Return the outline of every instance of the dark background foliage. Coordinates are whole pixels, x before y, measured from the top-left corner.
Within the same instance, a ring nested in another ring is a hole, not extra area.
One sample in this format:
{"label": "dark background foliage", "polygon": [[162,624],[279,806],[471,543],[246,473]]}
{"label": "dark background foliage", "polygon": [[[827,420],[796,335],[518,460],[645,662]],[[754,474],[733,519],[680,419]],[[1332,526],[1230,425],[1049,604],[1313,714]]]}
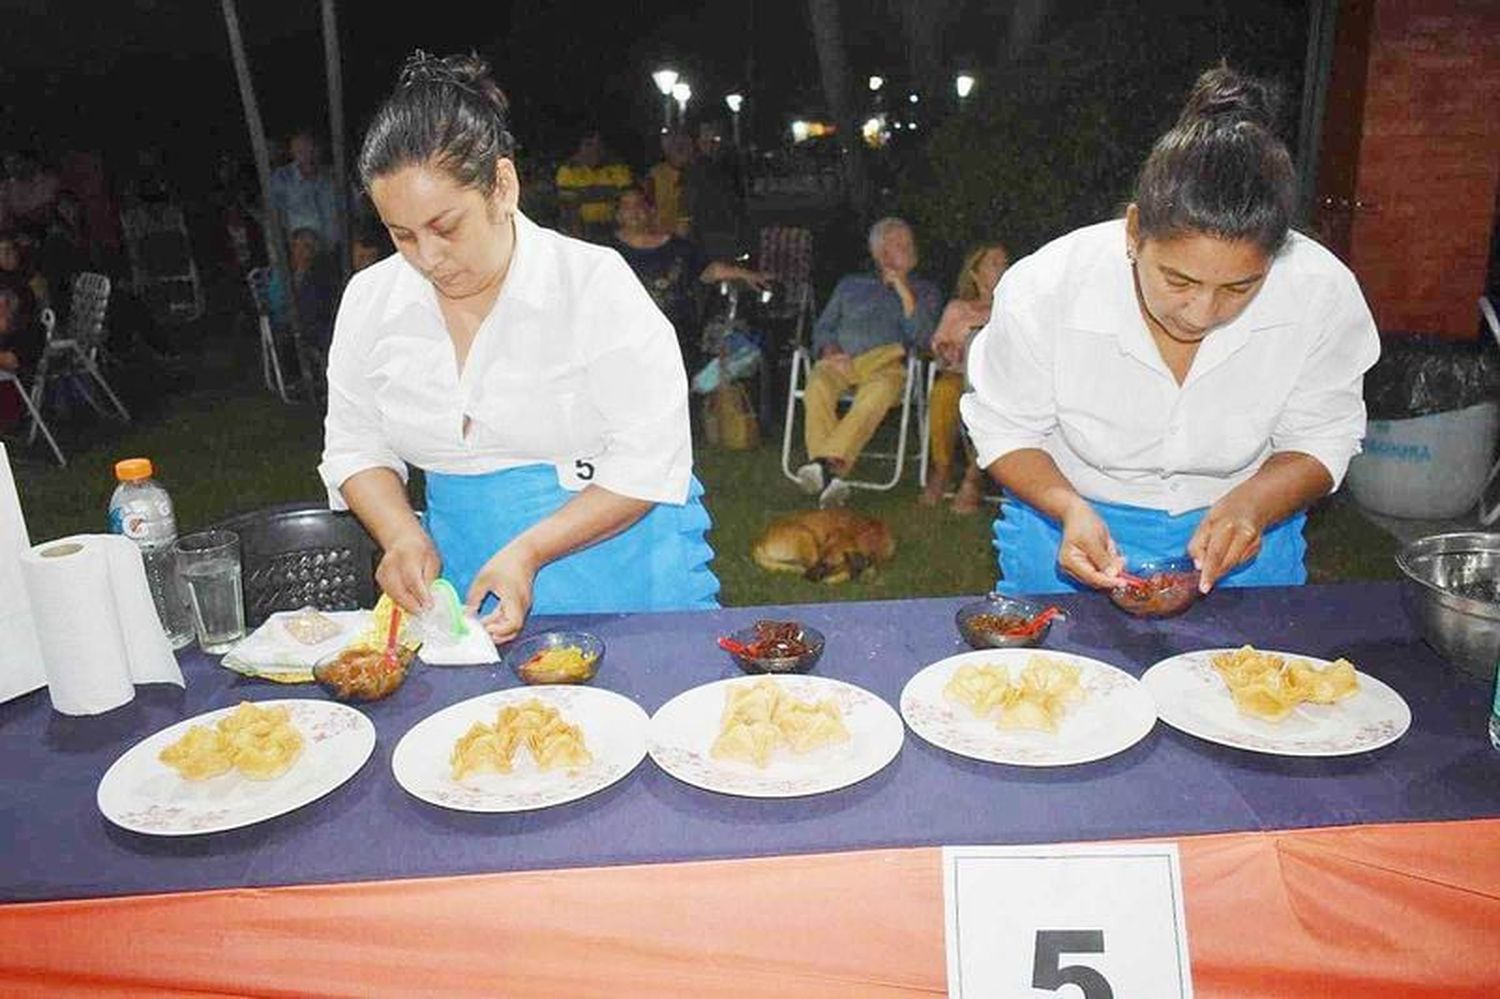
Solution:
{"label": "dark background foliage", "polygon": [[1296,156],[1303,63],[1304,18],[1280,3],[1243,0],[1230,9],[1219,4],[1189,5],[1150,0],[1140,3],[1106,5],[1037,41],[1012,62],[987,73],[970,106],[938,126],[924,146],[900,157],[897,207],[922,233],[928,273],[953,274],[966,246],[996,237],[1007,244],[1013,259],[1074,228],[1117,215],[1129,199],[1137,171],[1157,134],[1169,127],[1198,73],[1223,57],[1236,69],[1275,80],[1283,89],[1282,132]]}

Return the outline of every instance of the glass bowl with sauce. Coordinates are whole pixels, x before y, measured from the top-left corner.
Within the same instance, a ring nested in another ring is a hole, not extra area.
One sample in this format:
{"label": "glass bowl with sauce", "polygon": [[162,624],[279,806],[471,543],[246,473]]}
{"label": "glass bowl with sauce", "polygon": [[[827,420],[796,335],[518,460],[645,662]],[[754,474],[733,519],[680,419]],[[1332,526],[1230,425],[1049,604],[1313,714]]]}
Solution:
{"label": "glass bowl with sauce", "polygon": [[961,606],[955,616],[955,623],[960,634],[972,649],[1011,648],[1031,647],[1041,644],[1048,634],[1055,618],[1047,621],[1030,633],[1017,631],[1046,610],[1046,605],[992,593],[985,599]]}
{"label": "glass bowl with sauce", "polygon": [[595,677],[606,646],[597,636],[579,630],[554,630],[518,639],[504,653],[503,662],[524,684],[537,685],[584,683]]}
{"label": "glass bowl with sauce", "polygon": [[1140,585],[1122,583],[1109,591],[1109,598],[1120,609],[1134,616],[1146,618],[1162,618],[1177,615],[1187,610],[1201,595],[1199,590],[1200,574],[1190,557],[1181,557],[1143,561],[1126,565],[1126,572],[1140,580]]}

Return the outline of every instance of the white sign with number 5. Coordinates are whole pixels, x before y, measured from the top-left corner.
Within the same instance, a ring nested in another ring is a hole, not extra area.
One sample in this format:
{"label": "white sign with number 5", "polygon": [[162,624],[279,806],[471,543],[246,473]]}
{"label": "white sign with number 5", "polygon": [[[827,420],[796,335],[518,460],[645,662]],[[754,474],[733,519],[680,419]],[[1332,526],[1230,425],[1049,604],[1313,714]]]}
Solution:
{"label": "white sign with number 5", "polygon": [[1188,999],[1193,996],[1178,853],[1173,843],[1014,847],[948,847],[943,850],[948,988],[951,999],[1130,999],[1137,996]]}

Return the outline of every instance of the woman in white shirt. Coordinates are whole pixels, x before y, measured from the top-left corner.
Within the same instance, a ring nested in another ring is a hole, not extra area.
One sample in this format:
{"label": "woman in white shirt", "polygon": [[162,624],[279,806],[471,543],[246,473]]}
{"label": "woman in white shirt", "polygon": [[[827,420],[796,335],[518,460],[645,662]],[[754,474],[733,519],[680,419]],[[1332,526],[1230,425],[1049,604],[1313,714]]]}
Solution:
{"label": "woman in white shirt", "polygon": [[1378,358],[1378,333],[1354,277],[1331,253],[1289,228],[1295,205],[1295,172],[1287,149],[1274,134],[1268,89],[1221,66],[1201,76],[1176,125],[1159,139],[1144,166],[1125,218],[1071,232],[1009,268],[998,287],[990,320],[971,346],[969,368],[973,389],[961,405],[980,460],[1009,495],[994,529],[1004,591],[1021,593],[1114,587],[1126,561],[1190,555],[1201,570],[1201,586],[1294,584],[1305,581],[1303,528],[1307,506],[1337,487],[1365,432],[1362,375]]}
{"label": "woman in white shirt", "polygon": [[[673,329],[617,253],[538,227],[518,211],[518,182],[505,100],[476,57],[436,58],[417,52],[367,132],[359,161],[362,179],[399,252],[352,277],[340,305],[329,360],[329,401],[321,472],[333,507],[353,510],[385,551],[376,579],[398,604],[413,611],[427,606],[430,582],[441,573],[482,613],[491,637],[501,643],[515,636],[530,611],[553,613],[706,608],[718,606],[700,487],[693,476],[686,376]],[[404,487],[408,464],[424,469],[428,494],[425,522],[415,516]]]}

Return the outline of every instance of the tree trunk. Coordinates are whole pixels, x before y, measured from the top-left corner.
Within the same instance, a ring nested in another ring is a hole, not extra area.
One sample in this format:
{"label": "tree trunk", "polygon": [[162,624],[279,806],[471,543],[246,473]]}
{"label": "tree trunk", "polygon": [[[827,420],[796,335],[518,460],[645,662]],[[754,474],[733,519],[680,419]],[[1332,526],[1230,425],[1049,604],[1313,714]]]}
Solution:
{"label": "tree trunk", "polygon": [[838,0],[808,0],[808,4],[825,98],[837,126],[846,199],[858,218],[865,220],[869,198],[869,185],[860,129],[851,96],[849,73],[839,14]]}
{"label": "tree trunk", "polygon": [[310,400],[315,406],[318,402],[314,379],[308,366],[309,361],[287,255],[287,245],[280,220],[271,200],[270,165],[266,138],[240,29],[235,0],[220,0],[246,121],[254,154],[263,208],[262,227],[271,264],[287,291],[294,346],[310,396]]}
{"label": "tree trunk", "polygon": [[340,270],[344,281],[350,276],[351,234],[348,218],[350,202],[346,165],[347,161],[342,95],[341,54],[334,0],[322,0],[322,22],[325,50],[325,64],[329,103],[330,135],[336,197],[335,226]]}

